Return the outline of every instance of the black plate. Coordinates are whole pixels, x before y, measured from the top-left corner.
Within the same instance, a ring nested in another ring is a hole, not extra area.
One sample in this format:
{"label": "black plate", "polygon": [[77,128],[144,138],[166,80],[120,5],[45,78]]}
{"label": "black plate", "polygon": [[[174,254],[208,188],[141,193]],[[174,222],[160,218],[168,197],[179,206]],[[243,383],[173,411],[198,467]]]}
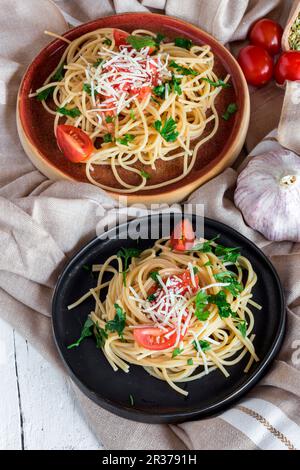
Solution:
{"label": "black plate", "polygon": [[[230,405],[239,398],[257,383],[278,351],[284,335],[285,319],[285,309],[283,291],[276,271],[264,254],[250,241],[231,228],[221,223],[205,218],[204,222],[205,226],[205,237],[210,239],[220,233],[220,243],[229,246],[240,246],[242,254],[250,260],[258,276],[258,281],[253,291],[254,299],[263,307],[261,311],[254,309],[255,319],[254,331],[256,335],[254,343],[260,362],[253,365],[249,373],[245,374],[243,370],[249,358],[248,354],[239,364],[229,368],[230,376],[226,379],[220,371],[214,371],[200,380],[189,382],[184,387],[189,393],[188,397],[184,397],[173,390],[164,382],[150,376],[142,367],[132,366],[128,375],[122,371],[114,372],[102,353],[97,349],[92,338],[85,339],[79,348],[68,350],[67,346],[79,337],[82,326],[94,304],[91,298],[72,311],[67,311],[67,306],[96,284],[96,280],[82,266],[101,263],[123,246],[138,246],[143,249],[152,245],[154,240],[128,240],[120,239],[128,229],[128,224],[119,225],[120,238],[102,240],[98,238],[90,242],[69,262],[58,281],[54,295],[52,314],[54,335],[59,352],[68,371],[74,381],[87,396],[102,407],[125,418],[143,422],[156,423],[174,423],[211,415]],[[162,223],[161,214],[143,219],[143,224],[149,224],[151,218],[152,226],[161,227]],[[134,406],[130,405],[130,394],[134,399]]]}

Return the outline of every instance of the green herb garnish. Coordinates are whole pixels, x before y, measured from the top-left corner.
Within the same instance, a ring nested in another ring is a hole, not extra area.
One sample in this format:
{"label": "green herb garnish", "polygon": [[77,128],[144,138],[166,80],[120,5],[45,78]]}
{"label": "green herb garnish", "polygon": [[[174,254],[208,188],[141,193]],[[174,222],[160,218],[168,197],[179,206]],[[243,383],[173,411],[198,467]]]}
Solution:
{"label": "green herb garnish", "polygon": [[227,83],[220,79],[216,82],[213,81],[207,78],[202,78],[202,81],[204,81],[208,83],[212,86],[215,87],[229,88],[232,86],[228,83]]}
{"label": "green herb garnish", "polygon": [[207,267],[213,266],[212,262],[210,260],[208,261],[202,266]]}
{"label": "green herb garnish", "polygon": [[155,40],[155,41],[157,48],[160,44],[165,38],[165,36],[163,34],[159,33],[157,33]]}
{"label": "green herb garnish", "polygon": [[129,112],[130,117],[132,120],[136,120],[136,118],[135,114],[133,110],[130,110],[130,114]]}
{"label": "green herb garnish", "polygon": [[177,348],[175,348],[172,353],[172,358],[174,358],[179,355],[183,352],[183,349]]}
{"label": "green herb garnish", "polygon": [[74,118],[80,116],[81,114],[80,110],[76,107],[69,109],[65,107],[59,107],[58,109],[57,107],[57,112],[63,115]]}
{"label": "green herb garnish", "polygon": [[226,297],[226,293],[223,291],[221,291],[217,294],[208,296],[208,303],[215,304],[218,308],[218,312],[220,317],[223,318],[227,318],[231,316],[232,316],[233,312],[232,312],[230,304],[227,302]]}
{"label": "green herb garnish", "polygon": [[150,174],[143,170],[140,171],[141,176],[147,180],[150,179],[151,175],[150,177]]}
{"label": "green herb garnish", "polygon": [[159,272],[157,271],[152,271],[149,276],[150,276],[150,278],[156,282],[158,284],[160,284],[159,280],[157,276],[159,276]]}
{"label": "green herb garnish", "polygon": [[176,129],[176,124],[175,120],[171,117],[166,120],[164,124],[159,120],[155,121],[154,126],[154,127],[161,135],[167,142],[174,142],[177,138],[179,134],[179,133]]}
{"label": "green herb garnish", "polygon": [[153,47],[155,48],[157,44],[154,38],[150,36],[144,36],[130,35],[126,38],[126,42],[131,45],[134,49],[139,50],[143,49],[145,47]]}
{"label": "green herb garnish", "polygon": [[96,340],[96,347],[100,349],[104,347],[106,340],[108,337],[107,333],[106,332],[103,328],[100,328],[96,323],[95,325],[95,332],[94,332]]}
{"label": "green herb garnish", "polygon": [[140,249],[134,248],[126,248],[122,247],[117,253],[117,257],[118,257],[124,260],[122,273],[123,275],[123,283],[125,287],[126,285],[126,273],[128,272],[129,264],[128,264],[130,259],[134,257],[138,257],[140,255],[141,251]]}
{"label": "green herb garnish", "polygon": [[116,313],[114,319],[107,322],[105,328],[106,331],[114,332],[118,332],[119,337],[123,339],[123,333],[125,326],[126,318],[126,314],[120,306],[116,303],[114,305]]}
{"label": "green herb garnish", "polygon": [[208,301],[208,296],[205,291],[200,290],[197,294],[195,298],[195,316],[201,321],[206,321],[210,315],[210,311],[204,309],[207,307]]}
{"label": "green herb garnish", "polygon": [[127,133],[128,134],[123,134],[125,135],[121,138],[118,138],[117,140],[121,145],[128,146],[130,142],[132,142],[135,138],[135,136]]}
{"label": "green herb garnish", "polygon": [[112,135],[111,133],[107,133],[103,135],[103,141],[104,143],[108,143],[112,142]]}
{"label": "green herb garnish", "polygon": [[173,60],[171,60],[169,64],[169,66],[173,68],[178,72],[183,75],[194,75],[194,76],[199,74],[199,72],[192,70],[194,69],[184,67],[178,64]]}
{"label": "green herb garnish", "polygon": [[68,346],[67,349],[71,349],[75,347],[78,347],[84,339],[93,335],[92,328],[94,325],[93,321],[88,317],[83,326],[80,337],[76,342]]}
{"label": "green herb garnish", "polygon": [[236,263],[237,260],[240,255],[240,251],[239,248],[228,248],[222,245],[218,244],[215,250],[215,255],[221,258],[222,258],[222,262],[229,262]]}
{"label": "green herb garnish", "polygon": [[179,96],[180,95],[182,94],[182,90],[180,85],[181,83],[181,79],[174,76],[174,74],[172,74],[172,78],[170,82],[172,88],[175,94],[176,92]]}
{"label": "green herb garnish", "polygon": [[158,104],[159,106],[160,104],[160,103],[157,99],[152,96],[150,97],[151,101],[152,101]]}
{"label": "green herb garnish", "polygon": [[[211,347],[210,343],[204,340],[198,340],[201,351],[205,352],[206,351],[210,349]],[[196,351],[200,352],[198,345],[196,341],[192,341],[194,342],[192,343]]]}
{"label": "green herb garnish", "polygon": [[[38,94],[36,98],[38,99],[36,100],[42,101],[46,100],[48,97],[52,96],[55,88],[54,86],[51,86],[47,88],[39,93]],[[62,80],[64,76],[64,64],[62,64],[58,69],[54,75],[50,78],[50,82],[57,82]]]}
{"label": "green herb garnish", "polygon": [[105,122],[108,123],[112,123],[114,121],[114,117],[109,115],[107,117],[106,115]]}
{"label": "green herb garnish", "polygon": [[102,58],[98,58],[94,64],[93,63],[93,67],[97,68],[97,67],[103,63],[104,59]]}
{"label": "green herb garnish", "polygon": [[227,109],[223,115],[222,114],[222,118],[226,121],[228,121],[231,117],[233,115],[237,112],[238,108],[237,104],[236,103],[232,103],[228,105]]}
{"label": "green herb garnish", "polygon": [[107,38],[105,38],[105,41],[104,39],[103,44],[108,45],[106,46],[110,46],[112,43],[111,39]]}
{"label": "green herb garnish", "polygon": [[190,357],[187,361],[187,365],[193,365],[193,359],[191,358]]}
{"label": "green herb garnish", "polygon": [[164,98],[165,96],[165,85],[163,84],[156,86],[153,88],[153,93],[157,96],[161,98]]}
{"label": "green herb garnish", "polygon": [[212,239],[206,241],[202,243],[196,245],[190,250],[188,251],[200,251],[203,253],[205,253],[212,252],[213,244],[220,236],[221,235],[218,235]]}
{"label": "green herb garnish", "polygon": [[[90,96],[92,96],[92,92],[91,85],[86,83],[84,83],[83,86],[83,91],[84,91]],[[94,93],[93,93],[95,97],[95,94],[97,94],[97,92],[94,88]]]}
{"label": "green herb garnish", "polygon": [[176,46],[189,50],[192,46],[192,41],[186,38],[180,37],[176,37],[174,41],[175,45]]}
{"label": "green herb garnish", "polygon": [[155,300],[156,298],[155,294],[153,293],[154,294],[150,294],[147,298],[148,302],[149,300],[150,302]]}
{"label": "green herb garnish", "polygon": [[193,269],[193,273],[196,274],[200,271],[199,270],[197,266],[194,266]]}
{"label": "green herb garnish", "polygon": [[237,328],[241,333],[243,337],[246,337],[247,329],[247,322],[245,320],[241,320],[238,325]]}
{"label": "green herb garnish", "polygon": [[228,286],[224,286],[225,288],[226,289],[232,293],[232,295],[237,296],[243,289],[242,285],[238,282],[233,272],[228,271],[224,271],[217,274],[214,274],[214,278],[218,281],[222,282],[223,283],[228,283]]}

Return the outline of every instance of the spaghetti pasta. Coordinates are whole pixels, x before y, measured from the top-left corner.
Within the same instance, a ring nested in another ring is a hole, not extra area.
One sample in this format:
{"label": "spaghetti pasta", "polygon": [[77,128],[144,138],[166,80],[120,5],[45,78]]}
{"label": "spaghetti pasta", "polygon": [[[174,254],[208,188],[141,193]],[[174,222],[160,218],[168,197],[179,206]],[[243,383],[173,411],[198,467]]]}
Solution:
{"label": "spaghetti pasta", "polygon": [[[87,134],[95,145],[94,152],[84,161],[87,179],[93,184],[118,193],[127,193],[158,188],[181,180],[193,170],[199,148],[216,134],[219,126],[219,118],[214,101],[223,88],[229,87],[229,75],[221,81],[214,71],[214,55],[209,46],[192,45],[188,48],[180,47],[173,42],[164,42],[151,31],[134,30],[129,37],[134,39],[129,43],[117,44],[116,33],[128,35],[124,32],[110,28],[103,28],[88,33],[72,41],[66,40],[68,45],[57,67],[38,90],[29,96],[40,98],[45,109],[54,116],[54,133],[57,134],[57,127],[63,118],[66,124],[79,128]],[[151,185],[151,171],[155,171],[159,160],[169,161],[180,160],[181,173],[174,178]],[[96,180],[93,176],[94,165],[110,165],[117,186],[107,185]],[[136,38],[154,46],[138,47],[135,43]],[[49,94],[53,97],[54,107],[46,101]],[[134,175],[134,181],[124,177],[124,169],[126,175]],[[211,123],[209,132],[204,132]]]}
{"label": "spaghetti pasta", "polygon": [[[93,270],[98,273],[97,286],[69,307],[70,311],[91,294],[95,299],[95,307],[89,316],[94,326],[94,335],[102,335],[101,349],[113,369],[129,372],[129,364],[141,366],[151,375],[167,382],[174,390],[184,395],[188,393],[177,384],[199,379],[218,368],[227,378],[230,367],[241,361],[246,354],[250,354],[250,359],[245,369],[246,373],[254,361],[258,361],[253,342],[254,316],[249,305],[260,309],[259,305],[252,301],[252,289],[257,281],[257,277],[248,259],[240,255],[237,249],[227,249],[213,241],[203,241],[190,251],[179,252],[172,249],[172,240],[166,238],[156,241],[153,247],[139,253],[134,249],[127,252],[123,250],[108,258],[103,265],[93,265]],[[128,267],[128,260],[131,255],[131,263]]]}

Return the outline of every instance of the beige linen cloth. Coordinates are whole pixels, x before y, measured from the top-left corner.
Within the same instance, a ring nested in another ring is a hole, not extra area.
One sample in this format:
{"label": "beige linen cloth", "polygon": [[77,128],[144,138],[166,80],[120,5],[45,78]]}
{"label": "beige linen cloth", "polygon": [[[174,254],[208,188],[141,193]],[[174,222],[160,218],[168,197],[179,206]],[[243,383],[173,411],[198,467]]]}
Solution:
{"label": "beige linen cloth", "polygon": [[[52,339],[50,312],[51,297],[58,274],[71,255],[95,234],[95,225],[111,220],[118,205],[102,191],[88,184],[49,181],[33,167],[21,148],[17,134],[15,122],[16,96],[20,80],[27,66],[35,55],[49,39],[42,34],[45,29],[60,33],[68,29],[68,23],[73,25],[108,14],[127,11],[145,11],[149,8],[186,19],[201,26],[224,42],[243,39],[252,21],[259,17],[270,14],[284,21],[290,2],[277,0],[157,0],[115,0],[114,3],[107,0],[60,0],[55,3],[48,0],[0,0],[0,133],[0,310],[1,316],[28,339],[44,356],[65,374]],[[230,225],[257,243],[271,259],[278,271],[284,286],[288,308],[287,334],[281,351],[268,373],[256,388],[230,410],[208,419],[174,426],[138,424],[115,416],[95,405],[73,386],[83,411],[100,442],[108,449],[292,449],[300,449],[300,246],[290,243],[271,243],[245,225],[242,217],[232,201],[237,174],[235,170],[229,169],[190,196],[190,201],[205,204],[205,215],[217,219]],[[283,94],[271,85],[263,89],[252,92],[252,120],[247,141],[248,151],[255,155],[278,145],[274,131],[253,150],[256,144],[278,124]],[[99,208],[105,216],[99,219]]]}

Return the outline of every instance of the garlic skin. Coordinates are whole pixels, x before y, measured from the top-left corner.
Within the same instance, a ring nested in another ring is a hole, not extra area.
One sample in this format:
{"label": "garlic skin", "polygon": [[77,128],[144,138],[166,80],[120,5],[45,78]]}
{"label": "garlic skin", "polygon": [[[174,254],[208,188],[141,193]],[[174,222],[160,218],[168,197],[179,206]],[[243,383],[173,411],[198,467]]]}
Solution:
{"label": "garlic skin", "polygon": [[262,233],[266,239],[273,241],[289,241],[300,242],[300,157],[292,152],[282,149],[277,151],[272,151],[262,155],[253,158],[239,176],[237,182],[237,186],[234,196],[234,200],[236,207],[240,209],[247,224],[254,229]]}

